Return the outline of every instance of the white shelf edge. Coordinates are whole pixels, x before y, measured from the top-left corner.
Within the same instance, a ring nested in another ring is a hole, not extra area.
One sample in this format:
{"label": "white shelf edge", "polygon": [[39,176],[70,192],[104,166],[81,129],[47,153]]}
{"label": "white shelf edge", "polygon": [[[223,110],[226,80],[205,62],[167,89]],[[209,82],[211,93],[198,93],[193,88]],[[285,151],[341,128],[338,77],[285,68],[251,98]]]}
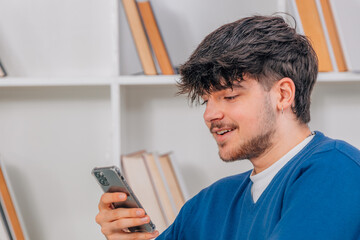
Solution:
{"label": "white shelf edge", "polygon": [[[179,81],[180,77],[179,75],[155,75],[151,76],[135,75],[128,75],[130,76],[100,77],[47,77],[49,78],[41,77],[8,77],[0,78],[0,87],[41,87],[64,86],[111,86],[112,84],[116,84],[120,86],[136,86],[159,85],[175,85]],[[342,72],[323,72],[318,75],[317,83],[333,83],[360,82],[360,73]]]}
{"label": "white shelf edge", "polygon": [[43,77],[8,77],[0,78],[0,87],[40,87],[63,86],[109,86],[115,84],[126,86],[137,85],[175,85],[179,78],[179,75],[165,75],[143,76],[129,76],[107,77],[56,77],[52,78],[52,77],[47,78]]}
{"label": "white shelf edge", "polygon": [[322,72],[318,74],[318,77],[317,82],[322,83],[335,83],[354,82],[360,82],[360,73],[344,72]]}
{"label": "white shelf edge", "polygon": [[0,87],[39,87],[44,86],[42,87],[59,86],[97,86],[102,85],[106,86],[111,84],[111,78],[107,77],[54,77],[56,78],[51,77],[47,78],[43,77],[5,77],[0,79]]}
{"label": "white shelf edge", "polygon": [[175,85],[176,83],[179,79],[179,75],[154,75],[148,76],[150,75],[146,76],[121,76],[117,78],[117,81],[119,85],[127,86],[136,85]]}

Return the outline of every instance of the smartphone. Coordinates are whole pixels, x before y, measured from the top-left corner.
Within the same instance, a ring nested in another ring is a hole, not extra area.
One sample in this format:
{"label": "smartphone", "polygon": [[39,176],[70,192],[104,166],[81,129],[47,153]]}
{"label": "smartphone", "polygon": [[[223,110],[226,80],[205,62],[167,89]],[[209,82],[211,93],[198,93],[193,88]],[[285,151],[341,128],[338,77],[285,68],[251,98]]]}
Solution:
{"label": "smartphone", "polygon": [[[113,208],[143,208],[139,201],[130,187],[127,183],[119,168],[115,166],[111,166],[107,167],[96,167],[92,170],[92,174],[96,179],[98,183],[104,192],[122,192],[127,194],[127,199],[123,202],[117,202],[112,204]],[[132,232],[153,232],[156,228],[154,224],[150,221],[149,223],[139,226],[128,228]]]}

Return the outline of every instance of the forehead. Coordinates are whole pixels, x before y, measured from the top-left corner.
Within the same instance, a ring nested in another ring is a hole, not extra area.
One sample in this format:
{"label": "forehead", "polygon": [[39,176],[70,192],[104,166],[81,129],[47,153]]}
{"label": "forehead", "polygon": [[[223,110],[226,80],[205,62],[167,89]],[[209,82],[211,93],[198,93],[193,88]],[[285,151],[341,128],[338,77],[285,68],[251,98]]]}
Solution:
{"label": "forehead", "polygon": [[209,91],[205,91],[204,93],[199,96],[202,97],[202,98],[208,96],[216,94],[220,94],[224,93],[225,94],[230,92],[239,91],[245,91],[250,90],[255,86],[253,85],[259,84],[258,81],[252,79],[248,79],[246,80],[238,81],[234,81],[231,86],[223,86],[222,88],[214,89],[210,89]]}

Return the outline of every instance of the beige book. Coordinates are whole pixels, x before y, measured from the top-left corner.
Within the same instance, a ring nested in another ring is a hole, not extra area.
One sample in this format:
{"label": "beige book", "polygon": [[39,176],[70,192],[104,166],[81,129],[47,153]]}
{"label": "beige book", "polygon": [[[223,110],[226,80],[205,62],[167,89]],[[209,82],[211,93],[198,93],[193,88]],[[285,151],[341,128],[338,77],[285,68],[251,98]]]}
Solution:
{"label": "beige book", "polygon": [[165,216],[164,216],[155,190],[145,162],[143,158],[144,151],[143,151],[132,154],[121,156],[121,162],[122,170],[125,176],[128,183],[137,197],[154,224],[156,225],[156,228],[160,233],[164,231],[167,227]]}
{"label": "beige book", "polygon": [[145,74],[148,75],[156,75],[157,73],[154,61],[152,57],[151,49],[147,40],[146,34],[141,20],[135,0],[122,0],[123,5],[132,34],[139,57]]}
{"label": "beige book", "polygon": [[164,214],[166,218],[167,224],[168,226],[174,221],[176,216],[176,212],[174,208],[173,207],[174,204],[172,198],[170,194],[167,190],[166,183],[163,178],[157,163],[157,160],[155,155],[151,153],[145,153],[144,155],[143,153],[144,160],[148,169],[149,173],[150,176],[161,206]]}
{"label": "beige book", "polygon": [[327,29],[331,43],[335,57],[337,66],[339,72],[342,72],[347,71],[347,68],[344,55],[341,44],[334,18],[329,0],[320,0],[321,6]]}
{"label": "beige book", "polygon": [[149,1],[138,0],[137,3],[139,10],[141,16],[145,27],[146,32],[159,65],[161,70],[162,74],[167,75],[173,75],[174,71],[167,51],[159,29],[152,9],[151,5]]}
{"label": "beige book", "polygon": [[185,198],[177,175],[170,157],[170,154],[165,154],[158,157],[161,167],[161,169],[165,177],[166,181],[168,185],[178,213],[185,202]]}
{"label": "beige book", "polygon": [[305,35],[309,38],[316,53],[318,57],[319,63],[319,72],[328,72],[334,70],[332,64],[330,55],[325,36],[324,30],[322,27],[321,21],[315,0],[295,0],[297,9]]}

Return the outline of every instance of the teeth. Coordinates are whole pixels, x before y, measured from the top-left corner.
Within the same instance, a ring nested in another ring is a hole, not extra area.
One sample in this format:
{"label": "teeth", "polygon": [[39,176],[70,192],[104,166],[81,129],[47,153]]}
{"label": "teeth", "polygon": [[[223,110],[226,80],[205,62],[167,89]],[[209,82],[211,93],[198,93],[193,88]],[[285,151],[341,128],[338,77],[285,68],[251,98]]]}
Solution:
{"label": "teeth", "polygon": [[218,135],[222,135],[226,133],[232,131],[230,130],[224,130],[216,132]]}

